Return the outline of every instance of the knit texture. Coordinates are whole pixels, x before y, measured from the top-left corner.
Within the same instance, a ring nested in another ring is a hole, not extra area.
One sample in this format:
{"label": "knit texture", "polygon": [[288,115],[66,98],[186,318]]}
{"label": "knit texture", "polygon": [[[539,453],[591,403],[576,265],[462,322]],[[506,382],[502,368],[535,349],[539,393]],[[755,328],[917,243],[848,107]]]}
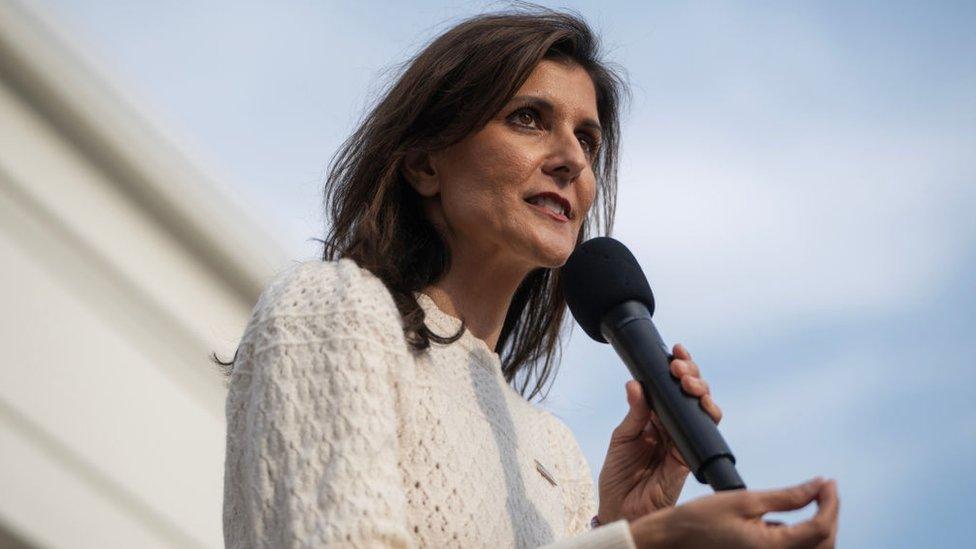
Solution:
{"label": "knit texture", "polygon": [[[259,297],[244,332],[230,381],[226,404],[227,436],[224,487],[223,527],[226,547],[464,547],[635,548],[626,519],[590,530],[589,523],[597,508],[590,468],[569,428],[557,417],[527,401],[504,380],[498,355],[468,331],[452,345],[434,344],[424,352],[412,352],[403,335],[401,318],[390,293],[378,278],[349,259],[298,262],[275,277]],[[430,329],[443,336],[455,334],[461,321],[442,312],[427,295],[416,293]]]}

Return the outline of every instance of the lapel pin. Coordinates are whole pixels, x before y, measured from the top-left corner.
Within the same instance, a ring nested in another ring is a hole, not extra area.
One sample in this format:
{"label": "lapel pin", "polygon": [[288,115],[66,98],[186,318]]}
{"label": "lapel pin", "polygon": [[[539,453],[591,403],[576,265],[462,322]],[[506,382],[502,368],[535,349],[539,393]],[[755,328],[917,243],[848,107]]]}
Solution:
{"label": "lapel pin", "polygon": [[535,463],[537,471],[549,482],[554,486],[557,486],[557,483],[554,478],[536,458]]}

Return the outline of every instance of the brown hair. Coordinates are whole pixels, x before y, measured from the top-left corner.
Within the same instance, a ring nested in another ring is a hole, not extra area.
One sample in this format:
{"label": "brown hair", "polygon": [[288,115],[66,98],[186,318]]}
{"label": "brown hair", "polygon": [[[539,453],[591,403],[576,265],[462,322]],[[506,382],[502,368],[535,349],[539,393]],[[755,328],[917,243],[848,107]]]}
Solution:
{"label": "brown hair", "polygon": [[[614,218],[619,130],[618,105],[626,86],[616,70],[599,59],[599,41],[579,15],[530,5],[516,10],[479,15],[459,22],[401,65],[400,75],[331,159],[324,193],[331,225],[323,244],[322,260],[350,258],[382,280],[391,293],[403,319],[404,334],[410,346],[417,351],[428,348],[431,340],[442,344],[456,341],[466,328],[463,321],[456,335],[438,335],[425,326],[425,314],[412,293],[435,283],[449,269],[451,252],[422,211],[419,194],[407,183],[399,168],[408,150],[434,151],[449,146],[482,128],[507,103],[543,58],[578,64],[586,70],[594,82],[603,140],[593,166],[597,181],[596,202],[583,223],[576,244],[589,237],[591,225],[602,225],[609,236]],[[525,372],[519,391],[524,397],[530,374],[538,379],[527,399],[532,400],[553,374],[561,352],[561,330],[566,310],[558,270],[539,268],[529,273],[514,293],[495,351],[500,353],[504,377],[510,384],[519,372]]]}

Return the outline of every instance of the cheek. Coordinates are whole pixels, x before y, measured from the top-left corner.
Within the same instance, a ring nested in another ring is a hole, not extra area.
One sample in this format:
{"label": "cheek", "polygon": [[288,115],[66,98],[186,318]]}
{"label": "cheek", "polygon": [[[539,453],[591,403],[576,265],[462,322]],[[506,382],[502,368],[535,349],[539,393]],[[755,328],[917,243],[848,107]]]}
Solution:
{"label": "cheek", "polygon": [[[458,150],[445,175],[446,185],[444,191],[446,206],[455,205],[458,216],[468,212],[469,218],[476,213],[482,222],[487,221],[495,225],[503,225],[512,213],[512,208],[520,203],[525,186],[531,175],[533,164],[524,147],[498,139],[491,139],[487,136],[483,139],[474,139],[464,147]],[[465,219],[456,219],[460,222],[467,224]]]}
{"label": "cheek", "polygon": [[478,141],[470,152],[471,160],[481,175],[480,180],[494,192],[500,194],[515,188],[521,189],[529,177],[534,165],[532,159],[531,147],[511,136],[496,135],[503,132],[492,132],[483,139]]}

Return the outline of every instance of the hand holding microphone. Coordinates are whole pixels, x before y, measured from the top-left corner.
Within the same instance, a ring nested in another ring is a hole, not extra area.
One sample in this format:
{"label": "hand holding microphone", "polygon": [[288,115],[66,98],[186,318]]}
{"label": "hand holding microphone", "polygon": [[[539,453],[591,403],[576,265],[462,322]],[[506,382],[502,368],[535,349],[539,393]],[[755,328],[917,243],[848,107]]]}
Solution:
{"label": "hand holding microphone", "polygon": [[[580,244],[560,271],[568,307],[584,331],[596,341],[611,344],[630,371],[641,389],[639,396],[633,381],[628,383],[628,400],[632,407],[623,423],[615,430],[600,479],[600,522],[627,517],[637,547],[808,547],[821,549],[834,547],[839,504],[835,482],[818,479],[796,487],[764,491],[747,491],[735,467],[735,458],[716,426],[722,416],[690,355],[682,346],[675,346],[673,354],[666,348],[651,319],[655,304],[648,282],[634,256],[623,244],[611,238],[599,237]],[[760,519],[767,512],[800,509],[816,499],[819,512],[812,518],[792,526]],[[689,470],[718,493],[674,506]],[[645,416],[659,435],[649,435],[643,427]],[[643,450],[634,443],[644,437],[651,439]],[[634,400],[642,396],[647,406],[638,406]],[[669,444],[673,443],[680,455],[672,452]]]}
{"label": "hand holding microphone", "polygon": [[562,268],[560,273],[566,301],[577,322],[590,337],[601,343],[610,343],[643,389],[647,403],[653,409],[678,449],[683,460],[701,483],[709,483],[716,491],[739,489],[746,487],[735,468],[735,457],[719,432],[714,421],[700,404],[697,396],[685,392],[680,381],[671,374],[672,357],[651,320],[655,306],[654,298],[644,273],[631,252],[621,243],[609,237],[598,237],[582,243],[576,248]]}
{"label": "hand holding microphone", "polygon": [[[603,525],[621,518],[633,520],[654,511],[675,505],[690,471],[656,413],[649,406],[639,382],[630,379],[625,386],[629,409],[625,418],[612,434],[604,464],[599,476],[599,502],[598,519]],[[719,423],[722,413],[711,397],[708,384],[701,379],[699,367],[681,344],[674,346],[673,353],[675,358],[670,364],[671,374],[688,394],[696,397],[715,423]]]}

